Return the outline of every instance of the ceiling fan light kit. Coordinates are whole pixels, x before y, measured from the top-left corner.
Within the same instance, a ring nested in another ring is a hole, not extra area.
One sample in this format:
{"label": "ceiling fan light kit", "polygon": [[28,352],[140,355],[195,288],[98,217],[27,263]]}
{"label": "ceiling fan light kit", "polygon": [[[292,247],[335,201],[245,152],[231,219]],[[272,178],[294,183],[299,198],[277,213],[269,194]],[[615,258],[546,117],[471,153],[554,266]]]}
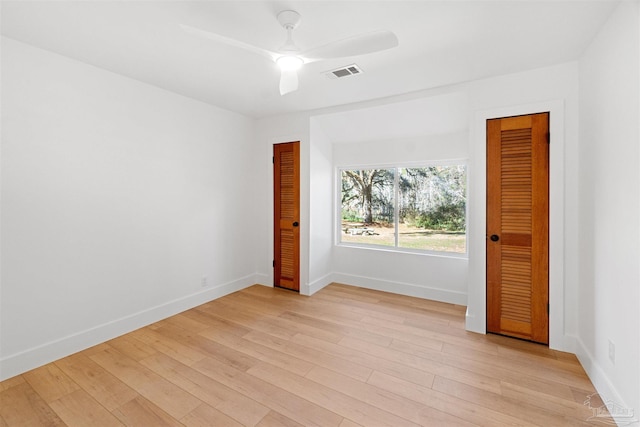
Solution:
{"label": "ceiling fan light kit", "polygon": [[282,71],[289,71],[298,70],[305,63],[302,59],[296,56],[290,55],[286,55],[278,58],[276,62]]}
{"label": "ceiling fan light kit", "polygon": [[285,10],[277,13],[277,19],[280,24],[287,32],[287,38],[285,44],[275,52],[237,40],[213,33],[184,25],[181,26],[187,32],[254,53],[272,60],[277,64],[281,71],[280,83],[279,87],[281,96],[298,89],[298,70],[306,63],[326,59],[363,55],[378,52],[398,46],[398,38],[390,31],[378,31],[367,34],[362,34],[329,43],[325,45],[303,51],[294,43],[292,33],[299,26],[301,19],[300,14],[292,10]]}

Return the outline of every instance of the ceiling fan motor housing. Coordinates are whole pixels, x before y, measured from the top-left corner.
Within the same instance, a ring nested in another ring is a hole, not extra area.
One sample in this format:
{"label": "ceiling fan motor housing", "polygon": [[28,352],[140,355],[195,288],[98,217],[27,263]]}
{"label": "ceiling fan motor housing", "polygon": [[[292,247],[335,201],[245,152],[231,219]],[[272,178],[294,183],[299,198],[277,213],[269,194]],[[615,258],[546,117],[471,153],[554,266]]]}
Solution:
{"label": "ceiling fan motor housing", "polygon": [[298,12],[291,10],[285,10],[278,13],[277,18],[280,24],[286,29],[295,29],[299,25],[301,18],[300,14]]}
{"label": "ceiling fan motor housing", "polygon": [[281,12],[276,16],[281,25],[286,29],[287,33],[287,38],[285,43],[281,48],[280,46],[279,52],[283,53],[290,56],[292,55],[296,55],[300,50],[293,40],[292,35],[293,30],[299,25],[301,17],[296,11],[290,10],[281,11]]}

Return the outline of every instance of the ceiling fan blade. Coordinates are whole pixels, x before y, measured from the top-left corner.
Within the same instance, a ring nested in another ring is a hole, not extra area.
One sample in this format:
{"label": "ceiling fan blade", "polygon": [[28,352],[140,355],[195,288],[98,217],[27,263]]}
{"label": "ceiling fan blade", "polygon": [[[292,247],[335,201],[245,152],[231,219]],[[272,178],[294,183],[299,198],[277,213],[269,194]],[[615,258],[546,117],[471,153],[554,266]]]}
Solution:
{"label": "ceiling fan blade", "polygon": [[219,34],[192,27],[188,25],[180,24],[181,28],[186,32],[190,34],[224,44],[239,48],[262,56],[270,60],[275,61],[280,55],[274,52],[234,39],[223,36]]}
{"label": "ceiling fan blade", "polygon": [[298,89],[298,77],[297,70],[282,70],[281,73],[280,85],[279,86],[281,96],[291,92],[292,92]]}
{"label": "ceiling fan blade", "polygon": [[398,46],[398,41],[397,37],[393,32],[384,30],[373,32],[355,36],[329,43],[325,45],[310,49],[302,53],[305,58],[314,59],[323,59],[338,58],[350,56],[355,56],[382,51]]}

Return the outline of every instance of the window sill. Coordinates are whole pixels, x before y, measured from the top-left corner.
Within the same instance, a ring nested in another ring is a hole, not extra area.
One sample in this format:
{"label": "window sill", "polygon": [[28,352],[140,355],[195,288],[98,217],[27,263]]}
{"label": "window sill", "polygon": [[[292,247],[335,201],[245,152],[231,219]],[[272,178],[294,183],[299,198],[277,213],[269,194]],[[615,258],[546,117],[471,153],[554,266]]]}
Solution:
{"label": "window sill", "polygon": [[375,245],[370,245],[358,243],[350,243],[340,242],[335,245],[336,247],[354,249],[396,253],[431,257],[448,258],[468,260],[468,252],[463,253],[451,252],[434,251],[410,249],[411,248],[402,248],[389,246]]}

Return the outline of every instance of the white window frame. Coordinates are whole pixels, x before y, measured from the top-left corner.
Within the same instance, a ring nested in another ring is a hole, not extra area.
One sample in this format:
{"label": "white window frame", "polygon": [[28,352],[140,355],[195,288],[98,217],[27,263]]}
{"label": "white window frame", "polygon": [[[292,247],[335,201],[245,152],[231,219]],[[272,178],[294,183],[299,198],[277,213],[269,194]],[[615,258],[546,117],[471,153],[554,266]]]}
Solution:
{"label": "white window frame", "polygon": [[[467,158],[462,159],[455,159],[420,161],[372,164],[352,164],[336,166],[335,171],[335,199],[334,226],[335,232],[334,245],[337,246],[370,250],[416,254],[421,255],[460,258],[468,259],[469,250],[469,175],[469,163]],[[403,168],[425,168],[433,166],[453,166],[460,165],[465,167],[466,173],[465,216],[465,253],[398,247],[399,238],[398,233],[399,220],[397,207],[399,192],[399,173],[394,173],[394,246],[390,246],[362,243],[342,242],[342,170],[393,169],[397,170]]]}

